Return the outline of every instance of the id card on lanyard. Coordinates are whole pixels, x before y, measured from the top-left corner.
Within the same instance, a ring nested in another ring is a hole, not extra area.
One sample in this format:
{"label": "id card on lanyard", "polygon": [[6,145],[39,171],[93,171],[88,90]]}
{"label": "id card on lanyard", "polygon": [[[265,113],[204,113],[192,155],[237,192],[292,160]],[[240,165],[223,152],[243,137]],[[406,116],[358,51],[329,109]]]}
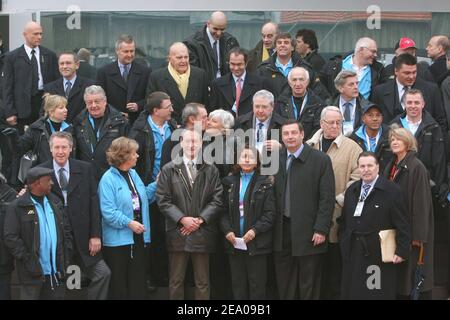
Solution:
{"label": "id card on lanyard", "polygon": [[364,205],[364,201],[358,201],[358,203],[354,212],[354,217],[359,217],[361,216]]}
{"label": "id card on lanyard", "polygon": [[133,190],[131,193],[132,193],[132,200],[133,210],[135,211],[139,211],[141,210],[140,206],[140,202],[139,195],[137,191],[133,181],[129,173],[128,174]]}

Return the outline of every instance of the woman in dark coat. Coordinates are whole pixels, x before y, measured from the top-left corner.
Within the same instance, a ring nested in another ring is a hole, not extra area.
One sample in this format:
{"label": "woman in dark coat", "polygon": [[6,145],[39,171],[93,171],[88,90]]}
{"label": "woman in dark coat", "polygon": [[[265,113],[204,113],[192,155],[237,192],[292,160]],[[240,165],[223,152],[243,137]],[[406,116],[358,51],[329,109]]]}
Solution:
{"label": "woman in dark coat", "polygon": [[433,241],[434,237],[433,210],[430,182],[430,178],[427,170],[420,160],[418,160],[416,155],[417,149],[417,142],[410,132],[406,129],[395,126],[390,130],[390,137],[391,149],[395,156],[391,163],[384,169],[384,176],[398,184],[403,193],[410,220],[411,228],[411,248],[407,263],[402,265],[399,271],[398,278],[398,288],[397,292],[400,298],[408,298],[413,287],[415,271],[421,246],[424,248],[424,270],[425,280],[421,288],[421,299],[431,298],[431,291],[433,287]]}
{"label": "woman in dark coat", "polygon": [[[259,169],[260,165],[259,154],[256,149],[244,148],[240,154],[237,165],[232,168],[233,175],[227,177],[223,180],[224,190],[224,209],[221,219],[221,228],[227,241],[226,248],[229,255],[233,294],[235,300],[258,300],[266,298],[267,271],[268,254],[272,252],[272,232],[275,216],[275,202],[271,179],[267,176],[260,175]],[[247,249],[234,249],[238,241],[245,242]]]}
{"label": "woman in dark coat", "polygon": [[[352,184],[346,191],[342,215],[338,220],[340,228],[340,243],[343,265],[341,288],[341,299],[373,300],[377,299],[392,300],[396,298],[396,274],[401,265],[405,264],[404,260],[409,256],[410,238],[410,226],[408,222],[408,216],[400,188],[394,183],[378,176],[379,168],[378,161],[374,153],[364,152],[359,156],[358,165],[362,179]],[[396,229],[396,251],[391,263],[383,262],[381,252],[379,236],[381,230]],[[367,185],[371,187],[367,193],[363,193]],[[363,203],[361,211],[357,209],[359,203]]]}

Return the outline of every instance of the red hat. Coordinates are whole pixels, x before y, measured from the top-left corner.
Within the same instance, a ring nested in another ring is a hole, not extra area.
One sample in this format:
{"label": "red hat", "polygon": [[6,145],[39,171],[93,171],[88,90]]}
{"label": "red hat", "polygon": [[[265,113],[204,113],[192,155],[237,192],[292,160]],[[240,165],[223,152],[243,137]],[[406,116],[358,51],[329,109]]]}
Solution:
{"label": "red hat", "polygon": [[399,40],[399,48],[403,50],[410,48],[416,48],[415,42],[412,39],[404,37]]}

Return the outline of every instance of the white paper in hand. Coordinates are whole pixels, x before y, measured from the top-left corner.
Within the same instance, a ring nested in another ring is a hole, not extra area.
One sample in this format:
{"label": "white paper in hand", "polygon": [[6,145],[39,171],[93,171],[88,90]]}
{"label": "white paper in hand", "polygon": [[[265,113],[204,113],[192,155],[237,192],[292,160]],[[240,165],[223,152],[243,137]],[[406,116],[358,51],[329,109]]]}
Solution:
{"label": "white paper in hand", "polygon": [[235,238],[236,241],[234,247],[236,248],[234,249],[247,250],[247,247],[245,242],[243,238]]}

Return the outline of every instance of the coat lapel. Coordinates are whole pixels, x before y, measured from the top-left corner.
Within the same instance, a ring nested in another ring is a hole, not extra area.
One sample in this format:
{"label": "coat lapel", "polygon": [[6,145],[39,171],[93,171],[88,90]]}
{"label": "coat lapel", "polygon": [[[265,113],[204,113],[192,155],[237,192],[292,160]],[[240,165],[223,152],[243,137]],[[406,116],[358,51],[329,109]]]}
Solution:
{"label": "coat lapel", "polygon": [[131,101],[133,99],[131,99],[138,84],[142,76],[142,73],[140,69],[139,71],[139,66],[134,62],[133,62],[128,79],[127,84],[127,101]]}
{"label": "coat lapel", "polygon": [[112,80],[115,83],[126,91],[127,90],[127,86],[120,72],[119,66],[117,61],[115,61],[109,73],[109,76]]}
{"label": "coat lapel", "polygon": [[20,51],[19,56],[25,60],[29,65],[31,65],[31,61],[27,54],[24,46],[22,46]]}

